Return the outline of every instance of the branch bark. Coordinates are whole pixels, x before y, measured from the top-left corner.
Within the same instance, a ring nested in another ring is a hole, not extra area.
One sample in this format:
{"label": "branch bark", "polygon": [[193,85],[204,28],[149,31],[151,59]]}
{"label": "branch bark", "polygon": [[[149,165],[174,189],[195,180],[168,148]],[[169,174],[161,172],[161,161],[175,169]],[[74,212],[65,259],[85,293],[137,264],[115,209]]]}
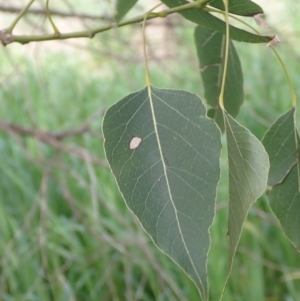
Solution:
{"label": "branch bark", "polygon": [[[85,19],[98,20],[102,20],[108,22],[112,22],[114,18],[106,16],[101,16],[71,12],[67,12],[59,10],[51,9],[50,12],[51,15],[60,17],[77,18]],[[22,7],[0,5],[0,11],[10,13],[19,13],[22,9]],[[32,8],[27,10],[27,13],[38,15],[46,15],[47,13],[46,9],[38,8]]]}
{"label": "branch bark", "polygon": [[89,130],[88,125],[84,125],[76,129],[69,130],[57,133],[52,133],[44,131],[28,128],[11,123],[1,120],[0,121],[0,129],[8,133],[13,134],[20,136],[30,136],[35,138],[42,142],[52,146],[57,149],[74,155],[84,160],[88,160],[92,163],[107,167],[107,163],[103,160],[95,156],[90,154],[86,149],[78,147],[71,146],[61,143],[61,139],[72,136],[77,135],[83,134]]}
{"label": "branch bark", "polygon": [[[43,35],[13,35],[10,30],[5,29],[0,31],[0,40],[4,46],[11,43],[16,42],[23,44],[31,42],[35,42],[55,40],[61,40],[79,38],[93,38],[97,34],[115,28],[126,26],[128,25],[142,22],[145,18],[145,14],[119,23],[113,23],[93,29],[89,30],[76,32],[66,33],[55,33]],[[171,14],[186,10],[193,9],[201,9],[207,4],[208,0],[199,0],[193,2],[182,5],[174,8],[168,9],[158,12],[154,12],[148,15],[146,19],[148,20],[156,18],[163,18]],[[9,34],[9,38],[7,37]]]}

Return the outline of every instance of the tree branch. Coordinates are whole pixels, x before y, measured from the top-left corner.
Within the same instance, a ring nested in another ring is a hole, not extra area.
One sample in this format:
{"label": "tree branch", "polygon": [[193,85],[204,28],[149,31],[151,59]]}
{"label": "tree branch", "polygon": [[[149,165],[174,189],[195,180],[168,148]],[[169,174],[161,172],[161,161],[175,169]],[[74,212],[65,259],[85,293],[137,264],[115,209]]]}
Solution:
{"label": "tree branch", "polygon": [[[79,38],[93,38],[97,34],[115,28],[121,27],[132,24],[139,23],[143,21],[146,15],[141,15],[123,22],[117,23],[112,23],[108,25],[89,30],[77,32],[67,33],[55,33],[43,35],[14,35],[6,29],[0,31],[0,39],[3,45],[6,45],[15,42],[23,44],[36,41],[35,42],[55,40],[61,40]],[[186,10],[193,9],[202,9],[206,4],[209,0],[199,0],[193,2],[182,5],[174,8],[168,9],[155,13],[155,12],[148,15],[146,19],[148,20],[160,17],[163,18],[171,14]]]}
{"label": "tree branch", "polygon": [[64,131],[59,133],[52,133],[44,131],[28,128],[11,123],[1,120],[0,121],[0,129],[6,132],[17,135],[22,136],[30,136],[34,137],[40,141],[44,143],[48,144],[59,150],[69,153],[73,154],[78,157],[85,160],[89,160],[93,163],[106,167],[107,163],[99,158],[90,154],[87,150],[79,147],[75,147],[66,145],[60,142],[60,138],[61,139],[75,135],[79,135],[84,133],[88,131],[89,129],[87,124],[80,127],[76,129]]}
{"label": "tree branch", "polygon": [[[113,22],[113,18],[111,17],[86,14],[77,13],[73,12],[66,12],[58,10],[52,9],[51,8],[50,13],[51,15],[60,17],[79,18],[83,19],[100,20],[108,22]],[[4,5],[0,5],[0,11],[10,13],[19,13],[22,9],[21,7],[9,6]],[[32,8],[27,10],[27,13],[38,15],[46,15],[47,12],[46,9]]]}
{"label": "tree branch", "polygon": [[69,130],[61,131],[63,132],[54,133],[38,130],[28,128],[8,122],[1,120],[0,121],[0,129],[5,130],[9,132],[13,132],[22,135],[34,136],[35,137],[42,141],[48,140],[51,139],[61,140],[61,139],[76,135],[80,135],[83,134],[89,130],[89,129],[88,125],[84,125],[78,128]]}

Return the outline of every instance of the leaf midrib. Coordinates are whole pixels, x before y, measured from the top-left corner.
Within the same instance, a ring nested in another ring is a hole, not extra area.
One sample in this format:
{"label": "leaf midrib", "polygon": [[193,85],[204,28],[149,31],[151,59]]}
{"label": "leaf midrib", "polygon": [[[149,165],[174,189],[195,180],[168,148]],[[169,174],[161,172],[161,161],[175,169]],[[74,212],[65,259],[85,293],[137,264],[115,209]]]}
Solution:
{"label": "leaf midrib", "polygon": [[202,292],[206,292],[205,288],[204,287],[200,276],[195,266],[188,249],[182,232],[180,223],[179,221],[177,209],[174,202],[169,182],[165,160],[163,155],[162,148],[158,132],[157,125],[152,96],[151,86],[149,84],[147,87],[148,91],[148,95],[150,104],[151,112],[153,119],[154,128],[155,134],[157,139],[158,147],[165,176],[168,192],[173,209],[175,214],[176,220],[182,241],[185,249],[188,255],[188,257],[191,263],[195,273],[202,288],[200,291],[201,296],[203,299]]}

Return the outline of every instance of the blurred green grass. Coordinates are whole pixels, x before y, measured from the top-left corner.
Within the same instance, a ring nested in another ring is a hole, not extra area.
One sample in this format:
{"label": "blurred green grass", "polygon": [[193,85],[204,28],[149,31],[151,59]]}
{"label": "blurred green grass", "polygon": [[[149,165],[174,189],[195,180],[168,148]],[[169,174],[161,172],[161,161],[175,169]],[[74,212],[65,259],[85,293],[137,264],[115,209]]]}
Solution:
{"label": "blurred green grass", "polygon": [[[111,52],[111,57],[102,53],[90,55],[88,59],[82,59],[79,50],[68,52],[50,52],[38,61],[14,52],[8,57],[7,51],[1,50],[0,58],[1,64],[0,119],[31,128],[53,132],[76,128],[82,124],[95,112],[100,113],[90,121],[90,131],[66,138],[61,142],[69,146],[86,150],[83,157],[56,148],[33,137],[16,135],[10,132],[0,132],[0,299],[5,301],[16,300],[141,300],[145,301],[160,300],[199,300],[197,290],[187,276],[166,256],[158,251],[123,202],[110,171],[105,164],[95,164],[90,161],[89,153],[105,160],[101,130],[103,112],[107,107],[133,91],[143,88],[145,84],[143,64],[141,60],[134,61],[135,54],[119,45],[116,40],[129,31],[123,29],[118,33],[106,33],[89,42],[90,47],[106,46]],[[262,197],[250,212],[242,237],[224,300],[263,301],[300,300],[300,264],[299,255],[283,235],[267,204],[266,198]],[[260,138],[270,124],[291,105],[289,90],[283,71],[270,50],[261,45],[251,45],[237,44],[245,75],[245,102],[238,117],[239,121]],[[199,78],[195,51],[192,41],[192,29],[175,29],[176,36],[181,46],[167,53],[172,57],[153,59],[150,64],[152,81],[155,86],[189,90],[203,96],[203,91]],[[217,215],[211,229],[212,243],[209,259],[210,294],[212,301],[218,300],[226,275],[227,261],[226,226],[227,178],[226,153],[224,149],[222,159],[222,178],[219,186]],[[281,47],[280,51],[287,64],[299,98],[300,92],[297,82],[300,66],[293,63],[289,49]],[[113,58],[122,52],[123,58]]]}

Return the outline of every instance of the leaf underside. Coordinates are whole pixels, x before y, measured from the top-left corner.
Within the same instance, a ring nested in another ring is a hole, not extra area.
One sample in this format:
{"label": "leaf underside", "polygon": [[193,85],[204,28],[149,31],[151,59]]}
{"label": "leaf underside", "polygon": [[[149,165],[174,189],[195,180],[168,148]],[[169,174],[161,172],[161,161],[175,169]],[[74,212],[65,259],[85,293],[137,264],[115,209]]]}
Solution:
{"label": "leaf underside", "polygon": [[263,146],[259,140],[244,127],[237,123],[225,110],[224,116],[227,140],[229,168],[229,209],[228,224],[229,246],[229,275],[231,271],[233,260],[241,234],[243,225],[249,210],[253,203],[263,194],[266,189],[269,169],[269,161],[268,156]]}
{"label": "leaf underside", "polygon": [[[207,12],[200,9],[192,9],[188,10],[185,10],[178,13],[190,21],[195,23],[203,27],[214,31],[218,31],[224,34],[226,33],[226,23],[214,16]],[[264,36],[257,35],[238,28],[230,25],[230,39],[242,42],[255,43],[267,43],[271,41],[274,37]],[[176,7],[180,5],[188,4],[189,2],[182,0],[160,0],[169,7],[172,8]]]}
{"label": "leaf underside", "polygon": [[[230,13],[243,16],[252,16],[263,13],[263,11],[261,7],[255,3],[249,0],[232,0],[228,1],[228,9],[229,13]],[[214,0],[209,2],[209,5],[224,11],[225,9],[224,5],[223,0]]]}
{"label": "leaf underside", "polygon": [[263,139],[263,143],[269,155],[271,164],[270,168],[268,185],[272,186],[271,191],[267,194],[270,206],[273,211],[279,220],[285,234],[290,240],[297,250],[300,251],[300,171],[299,156],[300,152],[299,141],[299,135],[295,119],[296,109],[293,108],[278,118],[268,130]]}
{"label": "leaf underside", "polygon": [[295,121],[294,119],[295,109],[293,108],[278,118],[275,122],[269,129],[266,133],[262,141],[269,156],[270,160],[270,169],[268,181],[268,186],[274,186],[282,182],[295,164],[298,160],[297,142],[295,137]]}
{"label": "leaf underside", "polygon": [[139,0],[117,0],[116,5],[116,13],[115,18],[117,22],[121,21],[121,20],[127,13],[137,2]]}
{"label": "leaf underside", "polygon": [[[212,120],[206,117],[206,110],[201,100],[195,95],[185,91],[161,89],[152,87],[129,95],[107,110],[104,120],[103,127],[106,155],[121,192],[128,206],[138,218],[144,228],[159,248],[173,259],[194,281],[198,287],[203,300],[208,300],[207,261],[207,256],[210,245],[209,229],[212,223],[215,211],[216,190],[220,175],[220,160],[221,142],[220,131]],[[134,149],[128,148],[133,138],[139,141],[136,137],[141,138],[141,143]]]}
{"label": "leaf underside", "polygon": [[[223,132],[224,129],[224,123],[222,111],[219,107],[219,97],[221,89],[223,70],[224,72],[225,52],[225,35],[219,32],[206,29],[201,26],[196,27],[194,36],[200,67],[200,71],[205,90],[205,97],[208,104],[212,108],[209,113],[209,116],[215,120]],[[243,75],[240,61],[238,55],[232,42],[230,42],[227,71],[224,94],[224,107],[229,114],[234,117],[238,114],[241,105],[242,105],[244,96],[243,89]]]}

